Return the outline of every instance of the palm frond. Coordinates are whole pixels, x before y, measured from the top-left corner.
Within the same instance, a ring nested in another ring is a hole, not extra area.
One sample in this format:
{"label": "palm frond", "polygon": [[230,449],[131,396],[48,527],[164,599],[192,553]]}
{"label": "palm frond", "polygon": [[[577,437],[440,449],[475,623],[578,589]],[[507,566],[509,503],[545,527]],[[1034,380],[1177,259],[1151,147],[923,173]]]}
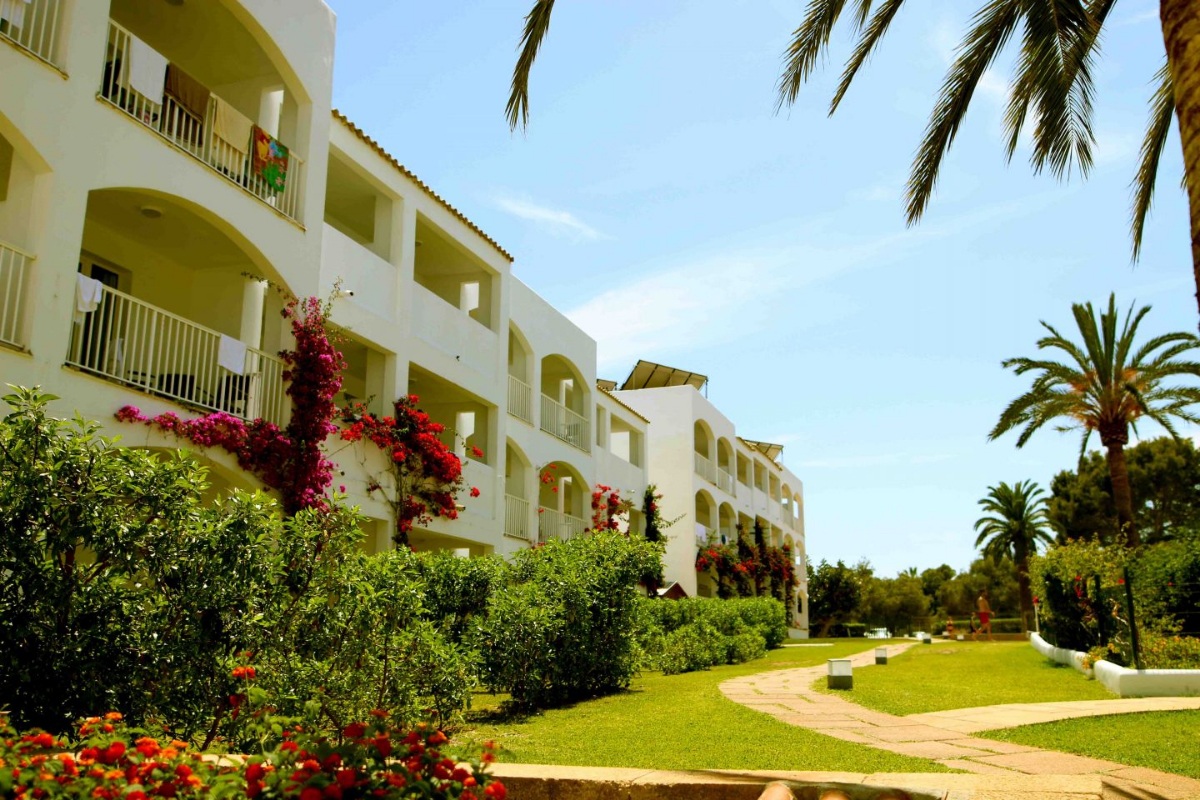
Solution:
{"label": "palm frond", "polygon": [[1137,262],[1142,247],[1145,223],[1150,211],[1160,162],[1175,113],[1175,105],[1172,79],[1166,62],[1154,77],[1158,84],[1150,102],[1150,114],[1145,134],[1141,145],[1138,169],[1133,180],[1134,195],[1131,215],[1132,251],[1132,260]]}
{"label": "palm frond", "polygon": [[907,220],[909,226],[919,221],[932,196],[942,161],[952,144],[978,84],[987,68],[992,64],[1011,36],[1022,12],[1022,3],[1017,0],[991,0],[973,16],[972,25],[945,79],[911,170],[906,192]]}
{"label": "palm frond", "polygon": [[883,4],[871,18],[845,68],[830,105],[829,114],[833,114],[844,97],[857,73],[877,46],[905,0],[884,0]]}
{"label": "palm frond", "polygon": [[[821,53],[827,48],[833,29],[845,6],[846,0],[810,0],[802,23],[793,33],[793,37],[784,55],[784,68],[777,82],[776,112],[787,106],[793,105],[803,84],[810,75]],[[863,5],[860,1],[858,14],[860,19],[863,12]]]}
{"label": "palm frond", "polygon": [[1041,0],[1026,4],[1022,53],[1005,122],[1009,127],[1008,154],[1010,158],[1019,138],[1020,129],[1011,126],[1023,124],[1029,106],[1033,105],[1035,116],[1031,161],[1036,173],[1047,167],[1059,178],[1068,172],[1072,163],[1078,163],[1083,175],[1091,169],[1094,140],[1091,127],[1093,88],[1091,62],[1097,29],[1082,0]]}
{"label": "palm frond", "polygon": [[529,114],[529,81],[532,68],[543,40],[548,30],[555,0],[535,0],[534,5],[525,18],[525,24],[520,45],[520,53],[513,73],[509,98],[505,108],[506,116],[511,130],[527,126]]}

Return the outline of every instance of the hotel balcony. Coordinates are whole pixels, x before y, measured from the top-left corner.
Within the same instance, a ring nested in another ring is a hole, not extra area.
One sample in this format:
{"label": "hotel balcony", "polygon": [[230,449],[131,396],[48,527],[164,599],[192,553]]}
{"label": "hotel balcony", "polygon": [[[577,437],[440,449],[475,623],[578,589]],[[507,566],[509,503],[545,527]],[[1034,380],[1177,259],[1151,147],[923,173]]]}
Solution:
{"label": "hotel balcony", "polygon": [[57,68],[61,67],[61,60],[58,50],[58,44],[62,23],[63,0],[0,0],[0,41],[6,41],[37,58]]}
{"label": "hotel balcony", "polygon": [[532,507],[528,500],[509,494],[505,494],[505,511],[504,534],[510,537],[532,542],[535,528],[531,521]]}
{"label": "hotel balcony", "polygon": [[[301,156],[276,138],[281,116],[289,113],[289,101],[264,54],[244,34],[208,52],[188,52],[187,73],[168,56],[187,47],[184,41],[199,42],[215,32],[234,30],[214,3],[185,8],[206,30],[192,31],[189,39],[181,40],[180,22],[172,24],[141,12],[129,11],[129,24],[142,23],[137,33],[115,20],[110,20],[103,75],[97,97],[175,147],[206,165],[213,174],[256,197],[259,201],[295,222],[300,220],[305,165]],[[222,87],[225,95],[209,90],[210,86]]]}
{"label": "hotel balcony", "polygon": [[282,347],[283,324],[264,328],[264,318],[277,319],[281,301],[259,281],[245,276],[268,266],[227,236],[205,216],[172,198],[136,190],[95,190],[89,195],[76,280],[73,317],[60,323],[71,326],[66,364],[111,382],[204,411],[223,411],[248,420],[259,417],[280,425],[286,424],[291,407],[284,391],[283,362],[272,353]]}
{"label": "hotel balcony", "polygon": [[587,521],[582,518],[542,506],[538,510],[539,517],[538,524],[540,542],[547,542],[553,539],[563,540],[563,541],[583,535],[588,526]]}
{"label": "hotel balcony", "polygon": [[23,321],[22,313],[24,289],[30,262],[35,259],[32,255],[0,240],[0,343],[22,349],[26,344],[23,340]]}
{"label": "hotel balcony", "polygon": [[541,398],[541,415],[540,424],[541,430],[570,445],[586,453],[590,452],[590,426],[587,418],[563,405],[550,397],[543,394]]}
{"label": "hotel balcony", "polygon": [[235,345],[237,362],[230,362],[221,351],[232,338],[104,285],[95,310],[82,315],[82,321],[73,322],[70,348],[66,363],[96,376],[205,411],[223,411],[249,421],[259,417],[283,427],[287,421],[288,402],[284,392],[282,374],[285,368],[281,359],[257,349]]}

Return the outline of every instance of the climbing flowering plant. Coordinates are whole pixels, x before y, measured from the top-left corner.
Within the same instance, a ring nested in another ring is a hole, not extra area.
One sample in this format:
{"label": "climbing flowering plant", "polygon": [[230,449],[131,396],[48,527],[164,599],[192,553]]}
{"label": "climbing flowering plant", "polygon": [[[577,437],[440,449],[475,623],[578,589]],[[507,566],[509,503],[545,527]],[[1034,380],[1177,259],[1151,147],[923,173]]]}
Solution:
{"label": "climbing flowering plant", "polygon": [[620,526],[620,517],[627,516],[633,506],[632,502],[621,497],[620,491],[604,484],[597,484],[591,496],[592,519],[591,528],[592,532],[604,530],[618,531]]}
{"label": "climbing flowering plant", "polygon": [[[393,537],[397,544],[408,545],[409,535],[414,525],[428,524],[434,518],[456,519],[458,515],[457,498],[464,485],[461,459],[441,440],[445,428],[418,407],[419,396],[409,395],[394,402],[392,416],[375,416],[361,403],[352,404],[341,411],[345,425],[339,435],[346,442],[370,441],[388,457],[390,478],[386,481],[375,480],[368,485],[368,491],[385,493],[396,518]],[[484,454],[478,447],[470,447],[472,457],[482,458]],[[470,496],[479,497],[479,488],[470,487]]]}
{"label": "climbing flowering plant", "polygon": [[280,314],[290,321],[296,346],[279,354],[285,365],[283,375],[293,410],[286,430],[260,418],[248,422],[222,411],[186,420],[171,412],[148,418],[136,406],[123,406],[115,415],[120,422],[142,423],[203,448],[217,447],[235,455],[241,468],[255,475],[268,487],[279,492],[284,512],[291,515],[308,508],[327,508],[327,491],[332,483],[334,465],[324,454],[320,446],[337,428],[333,422],[336,412],[334,398],[342,386],[342,372],[347,365],[329,333],[330,304],[312,296],[303,300],[292,297]]}

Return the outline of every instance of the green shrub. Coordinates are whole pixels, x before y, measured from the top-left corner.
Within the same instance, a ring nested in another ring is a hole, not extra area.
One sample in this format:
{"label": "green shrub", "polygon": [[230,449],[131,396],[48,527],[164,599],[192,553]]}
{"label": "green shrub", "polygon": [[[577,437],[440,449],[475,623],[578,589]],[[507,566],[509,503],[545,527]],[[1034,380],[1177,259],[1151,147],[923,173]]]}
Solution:
{"label": "green shrub", "polygon": [[688,598],[676,601],[646,599],[641,603],[639,640],[646,666],[659,669],[668,674],[704,669],[717,664],[738,663],[764,656],[766,650],[779,646],[787,637],[786,608],[774,598],[719,599],[705,598]]}
{"label": "green shrub", "polygon": [[422,552],[415,562],[422,578],[424,593],[424,617],[445,628],[453,641],[462,641],[471,628],[473,621],[486,613],[488,600],[496,584],[502,577],[504,561],[498,558],[461,558],[452,553],[444,552]]}
{"label": "green shrub", "polygon": [[1146,669],[1200,669],[1200,639],[1192,637],[1164,636],[1149,634],[1140,638],[1142,666]]}
{"label": "green shrub", "polygon": [[764,657],[768,648],[762,636],[756,631],[748,631],[734,635],[728,640],[729,644],[726,663],[733,664],[742,663]]}
{"label": "green shrub", "polygon": [[611,692],[628,685],[635,671],[638,653],[635,625],[639,615],[636,583],[661,555],[661,545],[613,532],[603,532],[563,542],[555,542],[517,553],[489,599],[486,617],[477,624],[475,639],[480,655],[482,681],[494,691],[506,691],[518,707],[544,707]]}
{"label": "green shrub", "polygon": [[700,620],[677,629],[667,634],[658,665],[664,674],[669,675],[706,669],[714,665],[727,663],[728,651],[726,643],[728,639],[707,622]]}

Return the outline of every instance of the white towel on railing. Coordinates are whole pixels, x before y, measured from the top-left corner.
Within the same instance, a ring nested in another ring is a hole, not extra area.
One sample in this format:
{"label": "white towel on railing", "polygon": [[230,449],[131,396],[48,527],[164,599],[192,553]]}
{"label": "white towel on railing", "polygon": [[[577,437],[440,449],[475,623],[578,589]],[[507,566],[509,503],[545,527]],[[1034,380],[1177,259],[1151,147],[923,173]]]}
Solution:
{"label": "white towel on railing", "polygon": [[218,353],[218,365],[239,376],[245,374],[245,365],[247,350],[247,345],[239,340],[221,334]]}
{"label": "white towel on railing", "polygon": [[84,322],[84,314],[91,313],[98,309],[103,299],[104,283],[77,272],[75,321],[80,323]]}
{"label": "white towel on railing", "polygon": [[26,6],[30,4],[33,0],[0,0],[0,20],[6,20],[12,28],[23,28],[26,10]]}
{"label": "white towel on railing", "polygon": [[166,70],[168,62],[166,58],[134,35],[130,34],[127,74],[130,87],[154,103],[161,104],[164,95]]}

